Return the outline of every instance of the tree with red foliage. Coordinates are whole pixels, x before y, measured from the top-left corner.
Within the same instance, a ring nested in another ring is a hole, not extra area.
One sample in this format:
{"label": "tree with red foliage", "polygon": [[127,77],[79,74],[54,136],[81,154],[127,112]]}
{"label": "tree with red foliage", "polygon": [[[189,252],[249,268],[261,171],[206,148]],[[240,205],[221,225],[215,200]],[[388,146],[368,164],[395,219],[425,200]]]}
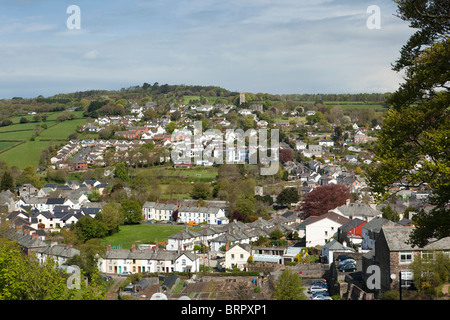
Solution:
{"label": "tree with red foliage", "polygon": [[334,184],[330,185],[319,186],[312,191],[306,194],[303,198],[304,202],[300,208],[301,211],[303,211],[303,218],[306,218],[310,216],[319,216],[326,213],[330,210],[345,204],[346,202],[351,196],[349,188],[342,184]]}
{"label": "tree with red foliage", "polygon": [[282,163],[284,163],[288,161],[293,161],[293,159],[294,153],[292,149],[283,149],[279,150],[279,158]]}

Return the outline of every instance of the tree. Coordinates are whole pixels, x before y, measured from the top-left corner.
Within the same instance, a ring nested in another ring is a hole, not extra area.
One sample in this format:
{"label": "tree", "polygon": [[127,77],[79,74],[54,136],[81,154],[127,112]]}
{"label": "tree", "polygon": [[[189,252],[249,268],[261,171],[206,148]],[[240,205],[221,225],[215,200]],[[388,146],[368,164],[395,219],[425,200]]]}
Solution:
{"label": "tree", "polygon": [[91,239],[96,238],[102,238],[108,235],[108,231],[106,226],[103,222],[98,219],[88,216],[84,216],[79,219],[75,225],[74,228],[75,233],[80,241],[85,242]]}
{"label": "tree", "polygon": [[297,202],[299,198],[299,194],[298,193],[297,188],[290,187],[282,190],[278,195],[276,201],[279,205],[284,206],[288,205],[292,203],[296,203]]}
{"label": "tree", "polygon": [[383,219],[384,218],[390,220],[394,222],[398,222],[399,220],[399,215],[394,211],[390,205],[387,205],[381,209]]}
{"label": "tree", "polygon": [[140,203],[136,201],[125,199],[123,201],[122,199],[120,206],[119,211],[123,218],[124,224],[138,224],[141,220],[142,222],[143,218],[142,207]]}
{"label": "tree", "polygon": [[191,197],[194,199],[207,199],[211,194],[210,186],[206,183],[200,182],[194,184],[193,189],[191,193]]}
{"label": "tree", "polygon": [[0,248],[0,300],[63,300],[74,299],[75,289],[67,290],[66,285],[66,280],[58,270],[55,263],[52,259],[48,259],[41,265],[35,255],[27,256],[23,255],[18,247],[10,243],[4,243]]}
{"label": "tree", "polygon": [[243,199],[239,199],[237,200],[235,205],[235,209],[245,216],[245,221],[249,221],[250,217],[255,215],[256,214],[255,201],[254,199],[250,199],[247,198]]}
{"label": "tree", "polygon": [[6,170],[3,175],[0,184],[0,188],[2,191],[5,190],[13,190],[15,186],[14,183],[13,178],[8,170]]}
{"label": "tree", "polygon": [[334,185],[330,185],[320,186],[316,188],[312,191],[306,194],[303,199],[303,204],[301,205],[301,209],[304,213],[304,218],[305,218],[311,215],[318,216],[326,213],[330,210],[342,205],[344,205],[351,195],[349,189],[345,185],[341,184],[336,184]]}
{"label": "tree", "polygon": [[[89,286],[82,281],[80,282],[81,290],[81,295],[76,294],[78,289],[67,289],[67,282],[68,275],[64,272],[59,270],[56,263],[51,258],[47,258],[44,262],[40,262],[34,253],[28,256],[23,254],[17,244],[9,241],[0,241],[0,300],[91,300],[104,299],[104,294],[97,288],[98,270],[97,265],[90,280]],[[81,270],[81,276],[83,276],[83,270]]]}
{"label": "tree", "polygon": [[450,198],[450,144],[450,132],[450,88],[448,84],[450,77],[450,36],[450,25],[448,0],[429,1],[409,0],[398,0],[398,17],[409,22],[411,27],[417,29],[400,51],[400,57],[393,66],[393,70],[405,74],[405,80],[396,92],[391,95],[387,102],[391,107],[383,121],[383,126],[378,135],[378,140],[374,151],[378,165],[368,171],[369,185],[378,196],[380,202],[393,194],[391,187],[400,181],[404,188],[422,186],[426,186],[434,193],[430,203],[435,206],[430,212],[418,214],[416,227],[410,237],[411,244],[421,247],[427,244],[430,238],[442,238],[450,236],[450,210],[447,204]]}
{"label": "tree", "polygon": [[293,161],[294,153],[292,149],[281,149],[279,152],[279,158],[282,164],[283,163],[290,161]]}
{"label": "tree", "polygon": [[165,129],[168,134],[172,134],[175,129],[177,129],[177,125],[176,122],[171,122],[166,125]]}
{"label": "tree", "polygon": [[179,216],[179,210],[177,209],[173,211],[172,214],[172,220],[176,222],[178,220]]}
{"label": "tree", "polygon": [[280,275],[277,280],[275,284],[274,295],[277,300],[305,300],[306,298],[304,294],[304,288],[300,278],[297,273],[292,272],[289,268],[286,268]]}
{"label": "tree", "polygon": [[123,218],[119,211],[120,204],[111,202],[105,205],[102,209],[95,217],[105,224],[106,229],[109,236],[119,231],[119,227],[123,222]]}
{"label": "tree", "polygon": [[115,177],[116,177],[122,180],[123,181],[129,181],[130,179],[127,167],[125,163],[121,162],[116,165],[114,172]]}
{"label": "tree", "polygon": [[418,255],[414,257],[414,261],[410,265],[414,275],[414,283],[419,292],[424,291],[434,295],[436,292],[435,290],[441,285],[447,283],[450,279],[450,257],[442,252],[438,251],[427,251],[424,255]]}

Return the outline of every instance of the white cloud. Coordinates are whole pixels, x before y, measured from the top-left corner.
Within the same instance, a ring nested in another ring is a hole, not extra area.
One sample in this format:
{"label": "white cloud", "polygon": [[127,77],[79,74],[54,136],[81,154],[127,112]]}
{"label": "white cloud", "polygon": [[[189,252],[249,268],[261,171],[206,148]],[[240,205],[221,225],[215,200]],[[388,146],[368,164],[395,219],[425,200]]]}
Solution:
{"label": "white cloud", "polygon": [[99,54],[98,50],[94,49],[94,50],[89,51],[82,55],[83,59],[92,60],[94,60],[98,58]]}

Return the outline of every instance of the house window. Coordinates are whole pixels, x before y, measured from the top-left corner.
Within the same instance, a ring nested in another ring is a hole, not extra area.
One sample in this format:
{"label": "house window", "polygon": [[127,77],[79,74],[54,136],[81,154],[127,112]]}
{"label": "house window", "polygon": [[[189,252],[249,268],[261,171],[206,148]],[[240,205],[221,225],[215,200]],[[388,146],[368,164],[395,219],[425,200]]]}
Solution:
{"label": "house window", "polygon": [[424,261],[425,260],[429,261],[434,260],[434,253],[430,251],[424,251],[422,252],[421,253],[421,257]]}
{"label": "house window", "polygon": [[413,285],[413,272],[408,270],[404,270],[406,271],[400,271],[401,275],[401,286],[405,288],[407,288]]}
{"label": "house window", "polygon": [[328,231],[325,231],[325,236],[328,236]]}
{"label": "house window", "polygon": [[243,259],[244,257],[244,255],[242,254],[240,254],[240,259]]}
{"label": "house window", "polygon": [[400,255],[400,263],[409,263],[413,261],[413,257],[412,252],[401,252],[399,253]]}
{"label": "house window", "polygon": [[182,265],[185,266],[186,264],[186,259],[182,259]]}
{"label": "house window", "polygon": [[234,259],[234,254],[231,254],[231,259]]}

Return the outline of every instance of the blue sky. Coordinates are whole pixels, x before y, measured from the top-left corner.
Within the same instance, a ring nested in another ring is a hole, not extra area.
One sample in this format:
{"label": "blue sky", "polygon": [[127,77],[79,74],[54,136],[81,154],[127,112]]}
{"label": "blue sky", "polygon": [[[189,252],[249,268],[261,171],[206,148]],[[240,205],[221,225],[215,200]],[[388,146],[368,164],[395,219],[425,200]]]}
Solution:
{"label": "blue sky", "polygon": [[[50,96],[55,94],[95,89],[115,89],[157,82],[162,84],[216,85],[234,91],[278,93],[346,93],[395,91],[402,77],[391,70],[391,65],[398,58],[400,50],[414,30],[409,28],[407,23],[394,16],[396,5],[392,0],[149,0],[113,0],[109,1],[59,0],[48,1],[32,0],[0,0],[0,98]],[[68,30],[66,22],[71,15],[65,11],[71,4],[80,7],[81,25],[80,30]],[[381,29],[367,29],[366,22],[371,14],[366,12],[369,5],[378,5],[381,11]]]}

